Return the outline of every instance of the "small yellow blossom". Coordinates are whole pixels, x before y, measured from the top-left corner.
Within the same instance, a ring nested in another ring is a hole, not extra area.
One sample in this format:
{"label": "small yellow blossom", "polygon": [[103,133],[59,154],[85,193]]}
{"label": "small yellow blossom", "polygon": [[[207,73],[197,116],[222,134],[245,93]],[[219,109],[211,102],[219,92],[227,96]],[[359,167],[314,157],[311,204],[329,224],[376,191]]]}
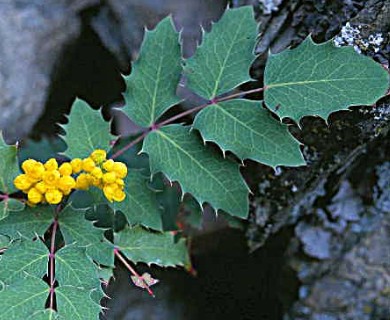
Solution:
{"label": "small yellow blossom", "polygon": [[115,201],[120,202],[124,200],[126,196],[125,192],[121,189],[119,188],[115,190],[113,195],[112,198]]}
{"label": "small yellow blossom", "polygon": [[82,169],[83,162],[82,159],[78,158],[74,158],[76,159],[71,160],[70,164],[71,164],[73,172],[74,174],[79,173]]}
{"label": "small yellow blossom", "polygon": [[82,160],[82,169],[87,172],[88,172],[88,173],[92,171],[96,166],[95,162],[90,158],[86,158]]}
{"label": "small yellow blossom", "polygon": [[69,190],[73,189],[76,185],[76,182],[74,178],[70,176],[62,176],[59,180],[57,184],[58,188],[62,191]]}
{"label": "small yellow blossom", "polygon": [[42,181],[38,182],[35,186],[35,188],[42,194],[44,194],[45,193],[47,189],[47,185]]}
{"label": "small yellow blossom", "polygon": [[25,160],[22,164],[22,168],[23,170],[31,179],[38,180],[40,179],[45,169],[42,163],[38,162],[37,161],[32,159],[27,159],[29,160]]}
{"label": "small yellow blossom", "polygon": [[108,184],[113,183],[116,181],[117,177],[117,176],[115,172],[109,172],[102,175],[104,176],[102,178],[103,182]]}
{"label": "small yellow blossom", "polygon": [[50,158],[44,165],[45,169],[49,171],[57,170],[58,168],[58,164],[55,158]]}
{"label": "small yellow blossom", "polygon": [[27,174],[20,174],[13,181],[16,188],[20,190],[25,191],[29,189],[32,185],[34,183]]}
{"label": "small yellow blossom", "polygon": [[31,188],[28,192],[28,201],[33,204],[37,204],[42,201],[43,197],[41,193],[35,188]]}
{"label": "small yellow blossom", "polygon": [[58,170],[62,176],[70,176],[72,174],[73,170],[72,165],[70,163],[66,162],[62,164],[61,165]]}
{"label": "small yellow blossom", "polygon": [[50,204],[56,204],[60,203],[63,197],[63,193],[57,189],[55,188],[51,189],[48,189],[46,193],[45,192],[45,197],[46,201]]}
{"label": "small yellow blossom", "polygon": [[103,192],[106,198],[111,202],[113,202],[113,200],[114,194],[117,188],[117,185],[115,184],[106,184],[103,188]]}
{"label": "small yellow blossom", "polygon": [[123,179],[116,179],[115,183],[122,188],[124,187],[125,183]]}
{"label": "small yellow blossom", "polygon": [[103,169],[107,171],[111,171],[113,168],[115,162],[111,159],[108,160],[103,163]]}
{"label": "small yellow blossom", "polygon": [[91,175],[99,179],[101,179],[103,177],[103,173],[101,169],[102,168],[96,167],[91,171]]}
{"label": "small yellow blossom", "polygon": [[59,171],[55,170],[51,170],[53,171],[45,171],[42,176],[42,179],[44,183],[48,186],[56,186],[58,182],[61,175],[60,175]]}
{"label": "small yellow blossom", "polygon": [[91,153],[90,158],[97,164],[101,164],[104,160],[105,162],[106,158],[107,154],[105,150],[100,149],[96,149]]}
{"label": "small yellow blossom", "polygon": [[123,178],[126,177],[127,173],[127,167],[124,163],[120,162],[115,162],[112,169],[116,174],[119,178]]}
{"label": "small yellow blossom", "polygon": [[78,189],[83,190],[87,190],[89,187],[90,186],[89,181],[89,175],[85,174],[86,173],[82,173],[77,177],[76,181],[76,185],[75,188]]}

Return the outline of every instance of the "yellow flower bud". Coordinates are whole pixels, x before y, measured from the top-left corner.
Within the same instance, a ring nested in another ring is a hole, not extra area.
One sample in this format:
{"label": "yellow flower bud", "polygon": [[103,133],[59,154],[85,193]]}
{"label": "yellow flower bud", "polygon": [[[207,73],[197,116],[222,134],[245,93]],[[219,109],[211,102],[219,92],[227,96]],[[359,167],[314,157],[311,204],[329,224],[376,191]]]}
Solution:
{"label": "yellow flower bud", "polygon": [[35,189],[36,189],[42,194],[44,194],[46,192],[47,188],[46,184],[42,181],[40,182],[39,182],[35,185]]}
{"label": "yellow flower bud", "polygon": [[89,182],[91,186],[92,185],[99,188],[101,187],[102,183],[101,179],[97,178],[91,174],[90,174],[88,178],[89,178]]}
{"label": "yellow flower bud", "polygon": [[36,204],[42,201],[43,200],[43,196],[42,195],[37,189],[33,188],[31,188],[28,193],[28,201],[33,204]]}
{"label": "yellow flower bud", "polygon": [[116,173],[119,178],[125,178],[127,174],[127,167],[124,163],[120,162],[115,162],[112,170]]}
{"label": "yellow flower bud", "polygon": [[124,191],[118,188],[118,189],[115,190],[112,197],[113,200],[119,202],[123,201],[125,199],[126,195]]}
{"label": "yellow flower bud", "polygon": [[103,188],[103,192],[106,198],[111,202],[113,201],[113,199],[116,189],[118,188],[116,184],[106,184]]}
{"label": "yellow flower bud", "polygon": [[65,195],[69,195],[71,193],[72,189],[65,189],[67,190],[62,190],[62,193]]}
{"label": "yellow flower bud", "polygon": [[110,172],[103,174],[103,175],[102,179],[104,183],[108,184],[113,183],[116,181],[117,177],[116,173],[114,172]]}
{"label": "yellow flower bud", "polygon": [[27,173],[29,171],[34,168],[34,167],[38,162],[36,160],[32,159],[29,159],[25,160],[22,164],[22,168],[25,173]]}
{"label": "yellow flower bud", "polygon": [[108,160],[103,163],[103,169],[105,169],[107,171],[111,171],[113,168],[115,162],[111,159]]}
{"label": "yellow flower bud", "polygon": [[20,190],[25,191],[29,189],[32,185],[35,182],[31,180],[27,174],[20,174],[15,178],[13,182],[16,188]]}
{"label": "yellow flower bud", "polygon": [[60,190],[63,191],[70,189],[72,189],[76,186],[76,182],[73,177],[69,176],[64,176],[60,178],[57,185]]}
{"label": "yellow flower bud", "polygon": [[89,179],[89,175],[85,174],[86,173],[82,173],[77,177],[76,181],[76,185],[75,188],[78,189],[83,190],[87,190],[90,186]]}
{"label": "yellow flower bud", "polygon": [[103,175],[103,174],[102,170],[98,167],[96,167],[91,171],[91,175],[99,179],[101,179]]}
{"label": "yellow flower bud", "polygon": [[54,189],[49,189],[45,194],[45,198],[48,203],[51,204],[56,204],[60,203],[63,197],[63,193],[61,192],[57,189],[53,188]]}
{"label": "yellow flower bud", "polygon": [[123,188],[125,184],[124,180],[122,179],[116,179],[115,183],[121,188]]}
{"label": "yellow flower bud", "polygon": [[61,165],[58,170],[62,176],[69,176],[71,175],[73,171],[72,166],[70,163],[66,162],[62,164]]}
{"label": "yellow flower bud", "polygon": [[45,184],[50,187],[57,186],[58,181],[60,177],[60,175],[59,171],[55,170],[51,170],[53,171],[45,171],[42,176],[42,179]]}
{"label": "yellow flower bud", "polygon": [[45,169],[42,163],[39,162],[32,159],[27,159],[29,160],[24,161],[22,165],[22,168],[25,173],[31,178],[37,181],[38,180],[41,178],[43,173],[44,173]]}
{"label": "yellow flower bud", "polygon": [[96,166],[94,161],[90,158],[86,158],[82,160],[82,169],[87,172],[91,172]]}
{"label": "yellow flower bud", "polygon": [[71,164],[73,172],[74,173],[78,173],[82,170],[82,166],[83,162],[80,158],[76,158],[72,160],[71,160],[70,164]]}
{"label": "yellow flower bud", "polygon": [[57,170],[58,168],[58,164],[55,158],[50,158],[44,165],[45,169],[49,171]]}
{"label": "yellow flower bud", "polygon": [[101,149],[97,149],[91,153],[90,157],[95,163],[100,164],[104,161],[106,160],[106,155],[107,157],[106,151]]}

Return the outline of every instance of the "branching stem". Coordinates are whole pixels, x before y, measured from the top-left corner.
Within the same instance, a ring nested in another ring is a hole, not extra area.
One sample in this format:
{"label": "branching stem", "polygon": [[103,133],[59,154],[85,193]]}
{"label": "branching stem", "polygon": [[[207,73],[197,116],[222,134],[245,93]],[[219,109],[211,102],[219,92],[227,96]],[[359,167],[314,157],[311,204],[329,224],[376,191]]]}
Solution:
{"label": "branching stem", "polygon": [[147,135],[151,131],[157,130],[163,126],[189,115],[193,113],[201,110],[211,105],[221,102],[234,99],[235,98],[242,97],[249,94],[258,93],[263,91],[267,89],[265,85],[264,87],[254,89],[231,94],[226,96],[221,97],[217,97],[210,100],[208,102],[201,105],[185,111],[171,117],[159,123],[151,125],[148,129],[135,139],[112,155],[110,159],[114,159],[123,154],[124,152],[143,140]]}
{"label": "branching stem", "polygon": [[50,301],[49,308],[53,310],[54,310],[54,294],[55,288],[54,290],[55,278],[55,242],[58,226],[58,221],[56,217],[52,225],[52,230],[50,247],[49,262],[49,269],[50,267],[49,274],[50,294]]}
{"label": "branching stem", "polygon": [[144,284],[145,288],[152,297],[156,297],[155,296],[149,285],[146,282],[143,277],[138,274],[131,266],[121,254],[119,250],[120,249],[114,248],[114,253],[117,258],[118,256],[118,258],[128,270]]}

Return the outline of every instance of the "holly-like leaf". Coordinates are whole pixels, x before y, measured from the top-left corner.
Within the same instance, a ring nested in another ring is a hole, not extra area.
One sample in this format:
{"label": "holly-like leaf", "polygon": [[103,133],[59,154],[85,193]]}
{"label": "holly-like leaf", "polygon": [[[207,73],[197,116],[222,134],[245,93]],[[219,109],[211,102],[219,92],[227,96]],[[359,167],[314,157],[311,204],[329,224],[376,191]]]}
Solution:
{"label": "holly-like leaf", "polygon": [[389,76],[387,71],[371,59],[355,52],[352,47],[346,47],[338,48],[334,46],[332,40],[321,44],[315,44],[309,36],[299,47],[276,54],[270,56],[267,61],[264,78],[266,87],[265,94],[265,104],[282,118],[289,117],[297,122],[306,115],[317,115],[325,119],[333,112],[340,110],[345,110],[352,105],[371,105],[385,93],[389,85]]}
{"label": "holly-like leaf", "polygon": [[173,234],[169,232],[163,233],[153,233],[140,227],[136,227],[132,228],[128,227],[116,235],[115,243],[121,252],[125,254],[128,259],[135,263],[140,262],[148,264],[155,264],[166,267],[171,266],[189,266],[189,259],[185,241],[182,239],[175,243]]}
{"label": "holly-like leaf", "polygon": [[200,131],[204,140],[217,143],[223,151],[231,151],[237,155],[241,160],[250,159],[260,162],[273,167],[280,165],[295,166],[304,165],[305,163],[299,147],[299,142],[294,139],[289,132],[287,126],[272,118],[269,112],[261,107],[261,102],[237,99],[216,104],[208,107],[201,111],[196,117],[194,123],[194,127]]}
{"label": "holly-like leaf", "polygon": [[10,284],[18,280],[25,278],[26,273],[38,277],[42,277],[47,271],[48,256],[49,252],[46,246],[42,242],[41,240],[32,241],[28,240],[24,240],[20,241],[16,241],[11,244],[0,259],[0,281],[4,284]]}
{"label": "holly-like leaf", "polygon": [[71,285],[79,288],[90,289],[98,288],[100,285],[98,278],[97,267],[90,258],[88,258],[85,252],[85,248],[81,248],[74,245],[69,245],[60,249],[56,254],[56,258],[55,262],[56,272],[55,276],[61,286]]}
{"label": "holly-like leaf", "polygon": [[59,319],[58,316],[58,314],[54,311],[50,309],[45,309],[47,310],[43,310],[36,312],[29,317],[28,319],[31,320],[55,320]]}
{"label": "holly-like leaf", "polygon": [[251,79],[249,75],[249,68],[255,57],[253,53],[257,32],[257,25],[254,19],[252,6],[247,6],[234,9],[227,10],[219,21],[213,25],[210,33],[204,35],[203,43],[197,50],[194,56],[187,60],[184,70],[188,80],[188,87],[196,93],[205,98],[210,99],[222,94]]}
{"label": "holly-like leaf", "polygon": [[21,211],[25,208],[25,204],[22,202],[18,200],[10,198],[7,198],[0,202],[0,220],[1,220],[8,216],[9,212],[16,211]]}
{"label": "holly-like leaf", "polygon": [[92,319],[99,319],[99,314],[101,310],[100,305],[95,302],[91,297],[92,291],[78,288],[71,286],[61,286],[55,289],[56,295],[58,314],[61,319],[75,319],[79,320]]}
{"label": "holly-like leaf", "polygon": [[9,245],[11,241],[9,237],[5,236],[0,234],[0,249],[8,247],[8,245]]}
{"label": "holly-like leaf", "polygon": [[112,204],[114,208],[123,212],[131,225],[138,224],[157,230],[162,230],[162,219],[155,192],[149,188],[147,184],[148,180],[140,171],[130,170],[125,180],[125,189],[126,197],[124,201]]}
{"label": "holly-like leaf", "polygon": [[87,255],[93,259],[93,260],[102,265],[110,267],[114,267],[114,248],[113,244],[104,239],[99,242],[87,247],[86,250]]}
{"label": "holly-like leaf", "polygon": [[32,276],[26,276],[25,279],[15,282],[15,283],[0,290],[0,320],[21,319],[30,319],[30,316],[38,312],[43,312],[45,308],[45,302],[49,294],[49,286],[42,280]]}
{"label": "holly-like leaf", "polygon": [[66,151],[64,152],[66,156],[72,158],[81,157],[79,158],[87,157],[90,153],[96,149],[102,149],[106,150],[109,149],[110,140],[114,137],[110,133],[110,123],[106,122],[102,117],[100,110],[93,110],[87,103],[80,99],[76,99],[72,106],[71,112],[68,119],[69,123],[64,126],[64,130],[66,131],[66,135],[63,137],[68,147]]}
{"label": "holly-like leaf", "polygon": [[[76,209],[69,205],[60,212],[58,220],[61,232],[67,245],[75,243],[74,244],[78,246],[87,248],[87,254],[98,263],[102,263],[113,260],[113,250],[109,244],[109,243],[104,240],[104,230],[99,228],[94,227],[92,223],[85,218],[85,210]],[[99,252],[104,253],[104,257],[93,255],[96,253],[95,246],[99,246]],[[107,249],[103,251],[103,247]]]}
{"label": "holly-like leaf", "polygon": [[15,177],[19,174],[19,168],[17,156],[17,147],[14,145],[7,145],[4,141],[2,135],[0,131],[0,191],[8,194],[13,192],[16,190],[14,184],[13,186],[13,181]]}
{"label": "holly-like leaf", "polygon": [[145,127],[150,127],[167,109],[181,101],[176,95],[176,89],[180,79],[181,69],[181,53],[178,38],[178,34],[174,29],[173,22],[171,17],[167,17],[159,23],[155,29],[151,31],[146,31],[144,41],[141,48],[139,57],[132,67],[132,72],[129,76],[125,77],[127,88],[124,96],[126,104],[123,110],[136,124]]}
{"label": "holly-like leaf", "polygon": [[248,214],[248,188],[239,171],[239,166],[235,163],[222,158],[222,156],[215,152],[210,148],[205,147],[199,137],[187,127],[179,125],[170,125],[149,133],[144,142],[143,151],[149,154],[151,169],[152,173],[163,172],[170,181],[178,181],[181,186],[183,194],[187,192],[193,195],[200,204],[207,202],[216,210],[221,209],[236,217],[246,218]]}
{"label": "holly-like leaf", "polygon": [[43,235],[53,221],[54,213],[53,207],[48,205],[41,205],[43,206],[31,207],[27,207],[23,210],[19,212],[10,212],[8,216],[4,219],[0,221],[0,234],[6,235],[13,239],[18,239],[22,236],[30,239],[35,237],[37,235]]}

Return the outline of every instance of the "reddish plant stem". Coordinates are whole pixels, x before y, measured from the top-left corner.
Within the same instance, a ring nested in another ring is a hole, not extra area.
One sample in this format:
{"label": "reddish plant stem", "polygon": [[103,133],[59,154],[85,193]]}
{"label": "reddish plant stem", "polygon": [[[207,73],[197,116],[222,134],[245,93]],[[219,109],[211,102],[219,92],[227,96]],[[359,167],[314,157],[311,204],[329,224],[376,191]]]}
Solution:
{"label": "reddish plant stem", "polygon": [[134,140],[119,150],[111,156],[111,159],[114,159],[123,154],[124,152],[143,140],[147,135],[151,131],[157,130],[163,126],[173,122],[186,116],[198,111],[202,110],[208,106],[239,97],[250,94],[264,91],[268,88],[265,86],[263,87],[254,89],[240,92],[218,98],[218,97],[212,99],[206,103],[191,109],[187,110],[176,115],[157,124],[154,124],[151,126],[144,132]]}
{"label": "reddish plant stem", "polygon": [[145,286],[145,288],[152,297],[156,297],[150,287],[143,278],[143,277],[138,274],[131,266],[121,254],[119,250],[120,249],[114,248],[114,254],[132,274],[143,282]]}
{"label": "reddish plant stem", "polygon": [[9,199],[9,195],[7,194],[0,194],[0,200],[5,200]]}
{"label": "reddish plant stem", "polygon": [[8,248],[0,248],[0,254],[4,253],[7,249]]}
{"label": "reddish plant stem", "polygon": [[135,145],[143,140],[149,132],[151,130],[148,130],[144,132],[134,140],[119,150],[110,157],[112,159],[114,159],[118,157],[124,153],[126,151]]}
{"label": "reddish plant stem", "polygon": [[52,231],[50,248],[49,261],[50,268],[49,273],[50,294],[50,301],[49,308],[53,310],[54,310],[54,294],[55,288],[54,290],[55,276],[55,242],[58,226],[58,221],[56,217],[53,222]]}

